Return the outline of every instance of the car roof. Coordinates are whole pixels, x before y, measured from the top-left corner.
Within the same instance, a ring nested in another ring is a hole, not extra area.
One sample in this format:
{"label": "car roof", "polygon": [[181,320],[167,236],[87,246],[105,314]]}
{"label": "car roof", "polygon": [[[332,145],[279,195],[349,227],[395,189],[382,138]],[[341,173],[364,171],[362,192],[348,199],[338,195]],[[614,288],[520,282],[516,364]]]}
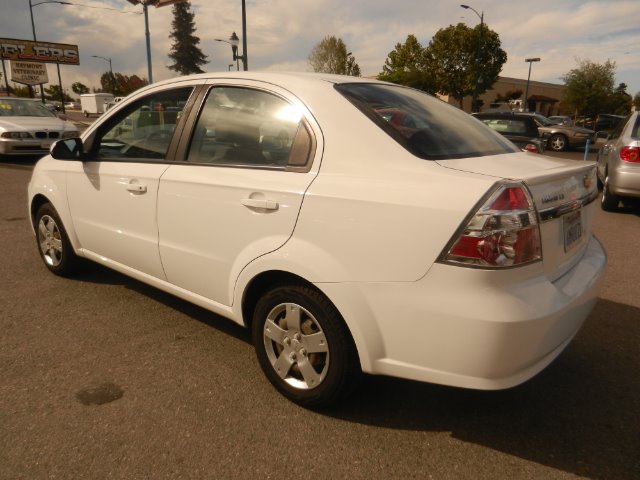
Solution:
{"label": "car roof", "polygon": [[375,79],[333,74],[304,72],[243,71],[231,72],[212,72],[176,77],[154,83],[140,90],[136,93],[152,88],[190,80],[213,80],[217,79],[226,80],[248,80],[268,83],[282,87],[286,89],[295,90],[313,89],[314,86],[351,83],[372,83],[392,85],[387,82],[382,82]]}

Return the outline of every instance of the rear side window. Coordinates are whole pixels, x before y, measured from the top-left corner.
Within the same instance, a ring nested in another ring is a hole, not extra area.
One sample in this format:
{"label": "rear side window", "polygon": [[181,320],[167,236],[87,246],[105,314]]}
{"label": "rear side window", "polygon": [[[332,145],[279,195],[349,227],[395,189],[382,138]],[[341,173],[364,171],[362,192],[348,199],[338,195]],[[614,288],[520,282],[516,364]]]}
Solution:
{"label": "rear side window", "polygon": [[526,124],[524,120],[516,119],[482,119],[482,122],[494,130],[501,133],[516,134],[527,134],[527,129]]}
{"label": "rear side window", "polygon": [[513,144],[464,112],[420,91],[400,86],[377,84],[351,83],[335,85],[335,88],[369,118],[411,153],[423,159],[436,160],[485,156],[519,151]]}
{"label": "rear side window", "polygon": [[198,118],[188,155],[188,161],[195,163],[231,166],[277,168],[303,167],[307,162],[311,151],[312,137],[302,117],[301,111],[281,98],[264,91],[240,87],[216,87],[211,89]]}

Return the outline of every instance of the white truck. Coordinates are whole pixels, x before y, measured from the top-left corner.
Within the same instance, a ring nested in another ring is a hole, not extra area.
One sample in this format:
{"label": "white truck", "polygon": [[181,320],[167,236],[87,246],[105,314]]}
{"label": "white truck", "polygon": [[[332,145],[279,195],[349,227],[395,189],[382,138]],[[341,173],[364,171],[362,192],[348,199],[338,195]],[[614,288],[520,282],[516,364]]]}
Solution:
{"label": "white truck", "polygon": [[85,117],[88,117],[92,114],[103,114],[106,110],[106,104],[114,100],[114,95],[107,93],[93,93],[89,94],[80,94],[81,109]]}

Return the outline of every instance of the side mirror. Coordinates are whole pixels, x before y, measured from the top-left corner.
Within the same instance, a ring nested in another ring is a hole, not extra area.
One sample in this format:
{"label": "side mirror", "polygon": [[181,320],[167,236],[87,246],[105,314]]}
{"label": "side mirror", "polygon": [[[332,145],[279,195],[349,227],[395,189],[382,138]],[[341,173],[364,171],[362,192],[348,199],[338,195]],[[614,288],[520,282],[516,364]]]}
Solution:
{"label": "side mirror", "polygon": [[81,138],[71,138],[57,141],[52,146],[50,151],[52,158],[59,160],[80,160],[83,149],[83,144]]}

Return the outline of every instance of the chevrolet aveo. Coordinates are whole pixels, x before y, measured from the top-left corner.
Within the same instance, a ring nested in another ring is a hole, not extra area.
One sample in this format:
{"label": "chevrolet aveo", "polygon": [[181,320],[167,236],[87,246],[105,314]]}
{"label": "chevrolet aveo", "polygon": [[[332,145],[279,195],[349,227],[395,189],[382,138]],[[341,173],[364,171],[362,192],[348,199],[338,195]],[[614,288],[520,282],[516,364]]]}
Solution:
{"label": "chevrolet aveo", "polygon": [[[469,115],[417,90],[385,83],[342,76],[306,74],[236,73],[195,75],[160,82],[128,96],[78,138],[58,141],[35,168],[29,186],[29,210],[40,256],[54,274],[69,275],[87,258],[220,314],[250,329],[259,363],[272,384],[289,399],[306,406],[328,405],[350,392],[362,372],[477,389],[501,389],[520,384],[542,370],[568,345],[594,306],[606,261],[605,251],[591,233],[597,189],[594,164],[554,159],[526,153]],[[417,128],[400,129],[379,112],[400,111],[417,120]]]}

